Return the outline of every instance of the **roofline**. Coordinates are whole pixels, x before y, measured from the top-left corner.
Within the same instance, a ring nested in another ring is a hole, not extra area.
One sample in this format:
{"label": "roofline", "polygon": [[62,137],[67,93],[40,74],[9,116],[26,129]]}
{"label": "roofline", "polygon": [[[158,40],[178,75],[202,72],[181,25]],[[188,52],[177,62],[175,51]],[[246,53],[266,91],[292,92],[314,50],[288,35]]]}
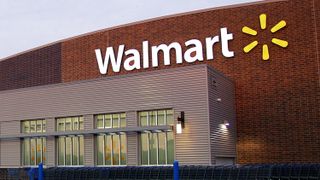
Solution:
{"label": "roofline", "polygon": [[97,33],[116,29],[140,24],[169,18],[183,16],[193,14],[201,13],[215,10],[226,9],[242,7],[247,6],[265,4],[279,2],[285,2],[290,0],[258,0],[255,2],[251,2],[235,4],[223,6],[208,8],[191,11],[180,13],[168,15],[161,16],[144,20],[142,20],[125,24],[109,27],[85,33],[68,38],[63,39],[55,41],[54,42],[43,45],[33,48],[2,58],[0,58],[0,62],[23,54],[37,50],[56,44],[61,43],[78,38],[83,37]]}

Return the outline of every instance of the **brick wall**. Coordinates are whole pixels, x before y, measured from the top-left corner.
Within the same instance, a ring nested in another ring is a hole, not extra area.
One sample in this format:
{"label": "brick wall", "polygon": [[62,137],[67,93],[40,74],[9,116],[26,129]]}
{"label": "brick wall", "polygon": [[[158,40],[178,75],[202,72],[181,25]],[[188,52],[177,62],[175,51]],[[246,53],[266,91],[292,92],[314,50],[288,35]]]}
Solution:
{"label": "brick wall", "polygon": [[[319,78],[317,66],[318,60],[316,54],[316,43],[313,13],[313,0],[292,1],[281,1],[254,3],[248,6],[233,7],[177,16],[101,31],[82,37],[73,39],[62,43],[62,80],[65,82],[77,80],[96,78],[100,76],[93,49],[100,48],[104,52],[106,47],[113,46],[116,51],[119,44],[126,44],[126,49],[135,48],[141,51],[142,41],[148,40],[150,45],[168,44],[175,41],[182,43],[195,37],[204,43],[204,37],[219,35],[219,28],[228,26],[228,31],[234,33],[234,39],[230,44],[230,49],[235,51],[235,57],[227,59],[222,57],[220,45],[214,48],[215,59],[211,61],[204,61],[234,80],[236,84],[236,102],[238,137],[237,147],[239,163],[308,162],[320,162],[320,143],[319,110]],[[270,33],[269,29],[282,19],[286,20],[288,26],[274,34]],[[272,36],[289,41],[289,48],[283,49],[271,43]],[[248,54],[242,53],[242,48],[257,38],[261,43]],[[259,32],[255,38],[244,34],[240,31],[244,25],[254,28]],[[270,55],[270,61],[262,61],[261,56],[262,43],[268,44]],[[259,16],[262,12],[267,14],[267,30],[259,30]],[[174,65],[164,67],[161,61],[160,66],[149,70],[191,65],[190,64]],[[109,76],[113,75],[145,71],[145,69],[128,72],[113,73],[109,67]],[[172,63],[175,61],[172,51],[171,56]]]}
{"label": "brick wall", "polygon": [[[178,42],[182,44],[187,40],[195,38],[201,40],[203,44],[206,37],[218,35],[220,27],[227,27],[229,32],[233,32],[234,38],[230,43],[230,49],[235,51],[235,58],[223,58],[221,51],[220,44],[214,48],[215,60],[200,62],[209,64],[235,81],[236,91],[237,133],[237,145],[238,163],[255,163],[320,162],[320,123],[318,123],[320,114],[319,59],[318,55],[317,42],[319,36],[319,0],[289,0],[287,1],[272,1],[253,3],[249,5],[242,5],[184,14],[170,17],[103,30],[90,34],[67,40],[61,43],[61,78],[62,82],[67,82],[101,77],[96,61],[94,50],[100,48],[104,52],[106,47],[113,46],[116,51],[119,44],[126,44],[126,49],[135,48],[141,51],[142,41],[148,40],[150,45],[168,44],[172,42]],[[113,73],[110,67],[108,76],[130,73],[192,65],[186,63],[179,65],[164,66],[160,59],[159,67],[155,68],[136,70],[128,72],[124,71]],[[270,33],[270,28],[282,19],[286,20],[287,27],[274,34]],[[289,45],[285,50],[271,43],[272,36],[289,41]],[[261,56],[262,43],[269,44],[270,61],[262,61]],[[242,48],[249,43],[257,39],[261,43],[248,54],[243,53]],[[267,14],[267,30],[259,30],[259,16],[262,12]],[[246,25],[258,31],[258,35],[254,37],[243,34],[240,29]],[[37,65],[29,69],[33,72],[41,66]],[[17,86],[13,80],[13,88],[26,87],[21,85]],[[171,62],[175,61],[173,52],[171,52]],[[159,59],[164,57],[161,53]],[[12,60],[13,64],[18,63]]]}
{"label": "brick wall", "polygon": [[2,61],[0,61],[0,90],[6,90],[22,88],[34,86],[43,85],[61,82],[61,48],[60,44],[55,44],[50,46],[49,46],[12,57]]}

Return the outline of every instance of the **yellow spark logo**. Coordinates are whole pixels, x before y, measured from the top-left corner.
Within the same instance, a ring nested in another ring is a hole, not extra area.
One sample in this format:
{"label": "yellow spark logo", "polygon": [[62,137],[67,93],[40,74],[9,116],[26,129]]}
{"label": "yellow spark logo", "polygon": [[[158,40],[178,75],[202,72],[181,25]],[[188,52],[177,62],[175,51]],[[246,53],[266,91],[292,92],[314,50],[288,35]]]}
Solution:
{"label": "yellow spark logo", "polygon": [[[286,22],[283,20],[282,20],[270,29],[271,33],[274,33],[278,31],[286,26]],[[288,46],[288,42],[287,41],[276,38],[272,38],[271,43],[272,41],[272,43],[284,48]],[[243,52],[248,53],[260,43],[256,40],[255,40],[243,48]],[[269,60],[269,49],[267,44],[263,44],[262,49],[262,59],[265,60]],[[267,25],[266,24],[267,15],[266,14],[262,14],[259,16],[260,22],[260,27],[262,30],[266,29]],[[249,27],[245,26],[242,28],[242,32],[249,35],[255,36],[258,34],[258,32]]]}

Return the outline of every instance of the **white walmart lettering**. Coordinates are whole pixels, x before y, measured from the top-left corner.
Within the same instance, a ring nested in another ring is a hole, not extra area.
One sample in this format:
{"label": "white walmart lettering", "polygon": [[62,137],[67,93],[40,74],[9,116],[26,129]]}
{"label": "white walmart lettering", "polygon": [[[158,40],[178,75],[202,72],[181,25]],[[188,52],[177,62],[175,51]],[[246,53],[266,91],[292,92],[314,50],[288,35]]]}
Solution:
{"label": "white walmart lettering", "polygon": [[[136,49],[131,49],[125,50],[125,45],[119,45],[117,54],[116,56],[113,47],[107,47],[106,52],[104,58],[100,49],[95,49],[95,53],[100,73],[103,74],[107,74],[109,64],[111,64],[112,70],[115,72],[120,72],[122,62],[123,58],[123,54],[125,54],[125,59],[123,64],[123,68],[127,71],[143,68],[145,69],[150,67],[149,62],[149,41],[142,41],[142,66],[141,63],[141,56],[140,52]],[[192,39],[185,42],[184,45],[187,49],[183,54],[181,44],[177,42],[173,42],[168,45],[164,44],[161,44],[157,46],[151,46],[151,59],[152,67],[159,67],[159,52],[163,52],[163,64],[167,66],[171,64],[170,51],[174,50],[175,54],[175,63],[179,64],[183,63],[183,60],[189,63],[192,63],[196,61],[204,61],[203,52],[203,46],[201,41],[197,39]],[[206,54],[206,60],[214,60],[214,55],[213,51],[214,47],[217,43],[221,42],[222,55],[227,58],[234,57],[234,52],[229,50],[229,41],[233,39],[233,34],[227,32],[227,28],[220,28],[220,36],[209,37],[205,38]]]}

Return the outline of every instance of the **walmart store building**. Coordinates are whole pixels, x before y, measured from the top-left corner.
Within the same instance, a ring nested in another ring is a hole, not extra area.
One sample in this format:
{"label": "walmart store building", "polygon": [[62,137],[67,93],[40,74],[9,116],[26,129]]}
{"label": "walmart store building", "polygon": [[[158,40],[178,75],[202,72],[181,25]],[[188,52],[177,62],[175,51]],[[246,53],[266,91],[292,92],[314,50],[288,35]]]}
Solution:
{"label": "walmart store building", "polygon": [[33,166],[43,161],[46,166],[108,166],[143,165],[170,165],[175,158],[183,164],[207,165],[241,163],[283,163],[290,162],[301,163],[320,162],[320,88],[319,84],[320,0],[273,0],[205,10],[169,16],[102,30],[60,41],[0,60],[0,167],[16,167]]}

